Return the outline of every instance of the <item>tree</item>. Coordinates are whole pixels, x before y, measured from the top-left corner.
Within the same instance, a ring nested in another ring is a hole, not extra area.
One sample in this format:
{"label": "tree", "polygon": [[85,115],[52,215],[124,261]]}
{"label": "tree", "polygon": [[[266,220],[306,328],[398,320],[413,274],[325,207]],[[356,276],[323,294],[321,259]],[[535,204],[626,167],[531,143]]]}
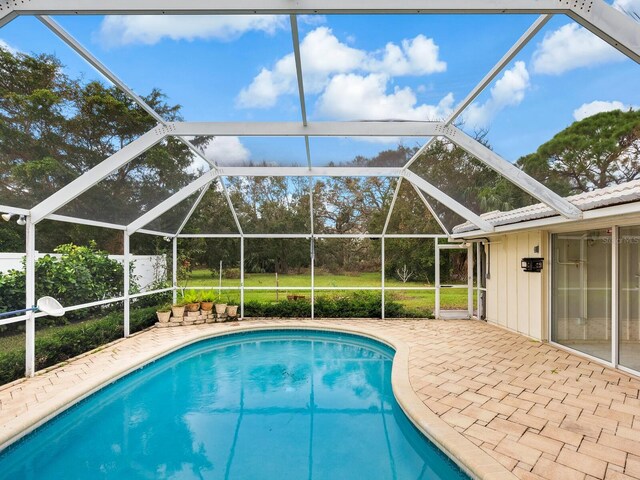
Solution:
{"label": "tree", "polygon": [[561,195],[585,192],[615,184],[622,183],[640,178],[640,111],[629,110],[625,112],[617,110],[597,114],[574,123],[554,136],[551,140],[540,146],[535,153],[521,158],[518,162],[522,169]]}
{"label": "tree", "polygon": [[[117,88],[94,81],[86,83],[68,76],[59,60],[52,55],[30,55],[23,53],[12,53],[0,47],[0,204],[31,208],[155,126],[155,120]],[[125,224],[149,209],[197,176],[187,168],[192,162],[192,155],[183,144],[174,139],[168,139],[132,161],[69,204],[58,213],[121,224]],[[51,251],[58,244],[72,242],[83,245],[92,236],[101,248],[121,248],[121,233],[109,230],[84,227],[61,228],[55,221],[39,224],[38,249]],[[155,89],[142,98],[168,121],[180,120],[180,105],[168,105],[162,92]]]}

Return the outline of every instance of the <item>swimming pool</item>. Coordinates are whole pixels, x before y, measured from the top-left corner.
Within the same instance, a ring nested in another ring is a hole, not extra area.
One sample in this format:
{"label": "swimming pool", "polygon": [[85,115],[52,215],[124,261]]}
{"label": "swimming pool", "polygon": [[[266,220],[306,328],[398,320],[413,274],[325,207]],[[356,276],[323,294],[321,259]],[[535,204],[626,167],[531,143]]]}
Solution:
{"label": "swimming pool", "polygon": [[406,417],[392,395],[390,379],[393,350],[374,341],[353,335],[308,331],[270,331],[229,335],[196,343],[164,357],[110,385],[60,415],[0,454],[0,472],[7,478],[100,478],[325,479],[404,479],[467,478],[452,461],[420,434]]}

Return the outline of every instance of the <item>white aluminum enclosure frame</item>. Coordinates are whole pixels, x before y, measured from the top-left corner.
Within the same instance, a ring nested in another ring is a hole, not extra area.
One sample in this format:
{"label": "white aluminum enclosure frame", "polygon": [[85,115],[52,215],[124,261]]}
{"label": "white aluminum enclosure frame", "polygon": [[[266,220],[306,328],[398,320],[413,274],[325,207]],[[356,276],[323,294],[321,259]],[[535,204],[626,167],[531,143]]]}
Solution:
{"label": "white aluminum enclosure frame", "polygon": [[[453,125],[456,119],[541,29],[555,13],[566,15],[633,60],[640,63],[640,25],[626,15],[600,0],[585,2],[564,2],[556,0],[427,0],[372,0],[365,2],[358,0],[194,0],[112,0],[108,2],[93,0],[8,0],[0,4],[0,28],[20,15],[34,15],[55,34],[157,121],[158,125],[29,210],[0,205],[0,210],[27,216],[27,244],[26,306],[30,307],[34,301],[34,274],[35,230],[38,223],[46,219],[121,230],[124,236],[126,265],[128,261],[129,236],[134,232],[171,237],[173,241],[173,258],[177,259],[177,239],[194,237],[181,233],[212,182],[218,178],[238,230],[238,234],[198,235],[205,238],[239,238],[241,242],[241,286],[244,299],[244,239],[255,237],[244,233],[224,182],[224,177],[247,176],[297,176],[310,178],[310,209],[311,229],[309,234],[272,234],[270,238],[309,238],[311,246],[310,256],[312,273],[314,268],[314,240],[318,238],[380,238],[382,246],[382,299],[384,316],[384,238],[434,238],[437,244],[440,238],[452,237],[425,198],[425,193],[474,224],[484,233],[495,230],[490,224],[412,171],[410,167],[437,137],[446,138],[560,214],[563,221],[582,218],[580,210]],[[542,14],[443,122],[396,121],[350,122],[309,122],[307,118],[297,14],[354,14],[359,13],[412,14]],[[233,14],[289,14],[301,112],[300,122],[167,122],[82,45],[47,15],[80,15],[85,14],[210,15]],[[402,180],[407,180],[442,228],[445,235],[392,235],[386,233],[394,207],[390,209],[382,234],[318,235],[313,231],[313,178],[319,176],[381,176],[397,178],[397,186],[392,201],[394,205]],[[168,137],[176,137],[190,149],[192,153],[209,163],[211,170],[129,224],[119,225],[88,219],[73,218],[57,213],[60,209],[114,172]],[[313,165],[309,142],[311,136],[429,137],[430,139],[407,164],[400,168],[383,168],[317,167]],[[298,136],[305,139],[307,167],[219,167],[190,142],[190,138],[200,135],[215,136]],[[175,234],[146,230],[144,226],[199,190],[200,194]],[[42,314],[29,314],[0,322],[27,321],[26,374],[34,374],[34,320]],[[130,295],[127,289],[122,297],[66,308],[70,310],[119,301],[125,302],[125,320],[129,317],[129,299],[154,292]],[[177,291],[174,260],[173,286],[163,291]]]}

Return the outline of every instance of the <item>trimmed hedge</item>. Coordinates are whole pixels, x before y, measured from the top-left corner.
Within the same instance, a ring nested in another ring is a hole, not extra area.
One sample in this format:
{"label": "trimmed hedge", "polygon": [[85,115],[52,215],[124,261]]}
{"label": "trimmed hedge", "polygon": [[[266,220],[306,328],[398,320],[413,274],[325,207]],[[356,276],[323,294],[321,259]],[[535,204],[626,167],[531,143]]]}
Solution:
{"label": "trimmed hedge", "polygon": [[[320,318],[381,318],[381,295],[364,292],[356,292],[345,296],[320,296],[315,300],[314,316]],[[309,300],[282,301],[267,303],[251,301],[245,303],[245,317],[281,317],[285,318],[300,317],[311,317],[311,305]],[[389,318],[399,318],[424,317],[426,313],[411,311],[396,301],[386,301],[385,306],[385,316]],[[427,312],[427,318],[432,316],[431,312]]]}
{"label": "trimmed hedge", "polygon": [[[35,347],[36,361],[36,371],[48,367],[121,338],[124,333],[122,312],[114,312],[101,318],[58,327],[40,335],[36,335]],[[0,352],[0,384],[4,384],[20,378],[24,376],[25,349],[24,347]],[[131,334],[153,325],[156,321],[156,306],[131,311],[130,318],[130,328]]]}

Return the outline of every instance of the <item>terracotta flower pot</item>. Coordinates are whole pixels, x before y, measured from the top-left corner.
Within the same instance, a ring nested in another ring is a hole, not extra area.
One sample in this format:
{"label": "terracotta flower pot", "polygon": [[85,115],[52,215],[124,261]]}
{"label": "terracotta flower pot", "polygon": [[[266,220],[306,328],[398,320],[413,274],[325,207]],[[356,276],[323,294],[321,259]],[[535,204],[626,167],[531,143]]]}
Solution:
{"label": "terracotta flower pot", "polygon": [[182,305],[178,306],[174,305],[173,307],[172,305],[172,313],[173,317],[184,317],[185,308],[186,307]]}
{"label": "terracotta flower pot", "polygon": [[205,301],[201,302],[201,309],[204,311],[211,311],[213,308],[213,302],[203,302]]}
{"label": "terracotta flower pot", "polygon": [[156,312],[158,320],[161,323],[168,323],[171,315],[171,311],[158,311]]}
{"label": "terracotta flower pot", "polygon": [[215,304],[215,308],[217,316],[218,315],[224,315],[226,311],[227,305],[225,304]]}
{"label": "terracotta flower pot", "polygon": [[188,303],[185,308],[187,312],[197,312],[200,308],[200,303]]}
{"label": "terracotta flower pot", "polygon": [[237,313],[238,307],[237,305],[230,305],[226,307],[226,312],[229,317],[237,317]]}

